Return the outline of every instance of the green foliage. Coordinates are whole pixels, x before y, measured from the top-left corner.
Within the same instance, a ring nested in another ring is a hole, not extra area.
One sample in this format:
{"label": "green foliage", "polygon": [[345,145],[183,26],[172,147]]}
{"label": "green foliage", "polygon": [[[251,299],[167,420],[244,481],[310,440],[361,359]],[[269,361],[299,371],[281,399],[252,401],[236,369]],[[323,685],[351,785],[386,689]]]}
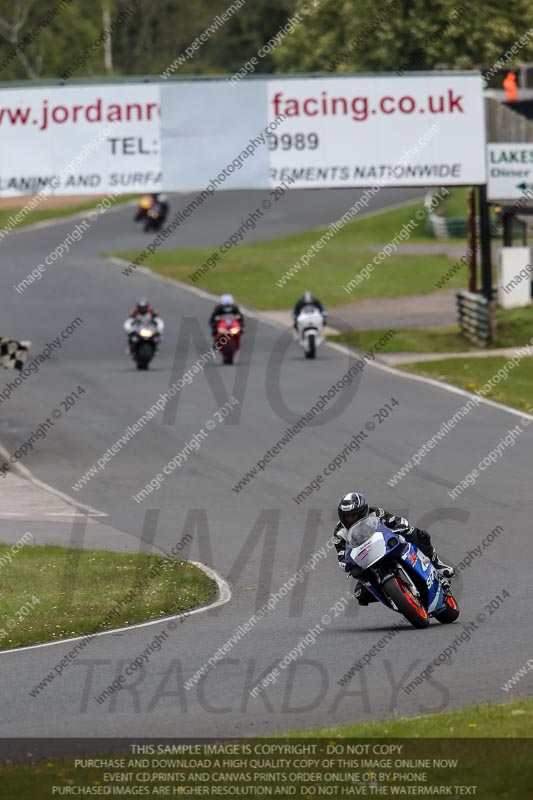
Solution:
{"label": "green foliage", "polygon": [[[366,0],[323,0],[305,18],[301,25],[275,51],[274,58],[279,70],[284,72],[315,71],[346,73],[365,71],[427,70],[440,66],[451,68],[473,68],[483,65],[489,66],[500,59],[512,44],[531,28],[531,8],[529,0],[518,0],[509,7],[491,0],[432,0],[383,0],[379,4]],[[516,57],[515,63],[533,59],[533,39],[530,39]]]}
{"label": "green foliage", "polygon": [[[131,0],[23,0],[15,4],[9,0],[0,0],[0,81],[20,80],[30,78],[59,78],[84,51],[88,52],[83,64],[72,73],[72,79],[110,74],[106,68],[103,42],[97,42],[106,26],[105,7],[109,11],[107,19],[112,31],[112,75],[156,75],[162,72],[231,5],[231,0],[196,0],[192,3],[174,0],[160,0],[156,3],[141,2],[134,5]],[[208,41],[180,66],[173,75],[234,73],[249,59],[285,24],[291,13],[292,0],[249,0],[211,33]],[[22,45],[19,51],[12,49],[59,5],[62,10],[26,45]],[[274,67],[271,55],[260,60],[259,72],[272,72]]]}
{"label": "green foliage", "polygon": [[[439,67],[458,68],[489,67],[504,57],[509,48],[531,28],[530,0],[518,0],[510,6],[488,0],[378,0],[248,0],[210,33],[208,41],[174,71],[173,76],[196,74],[231,74],[237,71],[292,19],[294,30],[280,36],[279,43],[256,65],[256,73],[318,71],[328,73],[346,73],[368,71],[424,70]],[[109,0],[0,0],[0,81],[60,77],[85,49],[88,55],[70,77],[75,78],[109,75],[156,75],[166,70],[219,16],[232,7],[233,0],[161,0],[157,3]],[[533,36],[508,64],[533,61]],[[23,40],[57,7],[61,11],[25,45]],[[95,43],[109,24],[114,29],[106,57],[104,42]]]}

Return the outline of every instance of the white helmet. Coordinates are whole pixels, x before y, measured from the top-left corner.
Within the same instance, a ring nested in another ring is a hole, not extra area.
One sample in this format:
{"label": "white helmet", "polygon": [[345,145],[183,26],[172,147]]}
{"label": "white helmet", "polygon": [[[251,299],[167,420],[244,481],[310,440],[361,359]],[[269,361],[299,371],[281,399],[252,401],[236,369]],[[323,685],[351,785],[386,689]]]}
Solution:
{"label": "white helmet", "polygon": [[224,305],[235,305],[234,297],[230,294],[223,294],[220,299],[221,304]]}

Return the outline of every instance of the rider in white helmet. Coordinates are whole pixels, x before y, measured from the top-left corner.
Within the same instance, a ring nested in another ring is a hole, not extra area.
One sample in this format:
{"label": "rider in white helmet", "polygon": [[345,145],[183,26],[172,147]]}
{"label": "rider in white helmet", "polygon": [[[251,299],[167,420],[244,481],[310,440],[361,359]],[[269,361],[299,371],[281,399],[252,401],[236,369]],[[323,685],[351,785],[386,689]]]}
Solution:
{"label": "rider in white helmet", "polygon": [[210,325],[212,334],[215,335],[218,320],[222,317],[228,315],[236,316],[241,326],[241,331],[244,332],[245,321],[239,307],[235,302],[233,295],[229,294],[223,294],[220,299],[220,301],[215,307],[210,317],[209,323]]}

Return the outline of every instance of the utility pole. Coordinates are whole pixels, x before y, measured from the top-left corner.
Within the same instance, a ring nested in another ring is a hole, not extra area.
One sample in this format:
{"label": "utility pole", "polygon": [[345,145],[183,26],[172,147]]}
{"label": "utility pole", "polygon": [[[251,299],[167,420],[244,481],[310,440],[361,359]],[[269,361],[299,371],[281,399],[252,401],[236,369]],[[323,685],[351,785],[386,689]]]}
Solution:
{"label": "utility pole", "polygon": [[481,257],[481,287],[483,296],[489,301],[493,299],[492,276],[491,245],[490,223],[489,212],[489,205],[487,201],[487,186],[484,184],[478,186],[478,204],[480,223]]}

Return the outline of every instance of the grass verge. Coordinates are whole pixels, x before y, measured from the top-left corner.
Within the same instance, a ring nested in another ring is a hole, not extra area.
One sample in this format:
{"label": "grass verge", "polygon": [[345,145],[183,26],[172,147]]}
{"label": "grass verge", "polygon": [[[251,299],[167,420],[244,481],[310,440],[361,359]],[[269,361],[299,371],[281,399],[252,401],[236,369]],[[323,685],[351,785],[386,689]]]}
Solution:
{"label": "grass verge", "polygon": [[[507,363],[508,358],[500,356],[490,356],[482,358],[446,359],[435,361],[400,364],[403,370],[439,380],[455,385],[472,392],[479,390]],[[529,411],[533,405],[533,357],[524,357],[518,367],[508,372],[508,377],[495,386],[485,396],[523,411]]]}
{"label": "grass verge", "polygon": [[289,738],[313,737],[396,738],[449,738],[453,739],[462,738],[533,738],[533,698],[509,703],[479,706],[426,716],[335,726],[291,733]]}
{"label": "grass verge", "polygon": [[[463,337],[456,326],[435,328],[396,328],[396,335],[390,339],[382,349],[384,353],[396,353],[401,352],[426,353],[463,352],[474,351],[479,353],[479,348]],[[508,310],[499,308],[496,312],[496,336],[490,348],[517,347],[523,346],[531,340],[533,332],[533,307]],[[387,330],[376,330],[354,331],[328,337],[330,340],[346,344],[362,350],[368,350]]]}
{"label": "grass verge", "polygon": [[[386,297],[392,298],[416,294],[425,294],[436,291],[434,284],[450,267],[453,262],[442,256],[392,256],[374,269],[370,280],[361,282],[353,294],[346,293],[342,288],[371,261],[373,254],[369,251],[349,252],[349,247],[344,248],[333,240],[329,247],[319,255],[287,285],[281,289],[276,286],[276,280],[303,255],[315,239],[310,238],[301,248],[290,241],[280,240],[269,244],[265,255],[265,243],[246,245],[230,251],[216,269],[206,273],[195,283],[188,277],[213,254],[213,250],[174,250],[158,252],[146,263],[158,273],[219,295],[230,291],[240,303],[262,310],[289,309],[303,292],[311,287],[314,294],[329,308],[365,299]],[[459,273],[446,284],[446,289],[458,288],[465,280]],[[131,260],[136,254],[122,252],[121,257]]]}
{"label": "grass verge", "polygon": [[[214,267],[193,281],[190,276],[216,252],[218,248],[158,250],[144,262],[159,273],[217,294],[232,292],[239,301],[259,309],[287,309],[293,306],[296,298],[309,288],[328,306],[337,306],[367,298],[394,297],[415,294],[424,294],[436,291],[435,284],[453,265],[453,260],[441,255],[392,255],[373,267],[370,280],[363,280],[351,294],[342,289],[371,261],[377,250],[392,239],[421,207],[414,205],[356,220],[346,225],[320,250],[281,288],[276,284],[322,235],[325,229],[306,232],[276,240],[233,247],[221,257]],[[409,243],[435,243],[426,235],[422,221],[410,236]],[[465,276],[459,271],[445,285],[446,290],[464,286]],[[130,261],[140,255],[134,252],[115,254]]]}
{"label": "grass verge", "polygon": [[[74,550],[53,545],[23,547],[2,570],[2,587],[0,603],[0,649],[4,650],[35,643],[62,639],[128,625],[178,613],[209,601],[216,596],[216,584],[199,569],[185,561],[153,555],[123,553],[95,550]],[[134,596],[106,623],[107,614],[137,585]],[[0,545],[0,558],[10,551],[10,545]]]}
{"label": "grass verge", "polygon": [[[526,700],[502,705],[482,706],[425,717],[339,726],[283,735],[281,739],[306,739],[321,740],[317,753],[324,753],[327,745],[333,746],[331,753],[342,748],[344,739],[354,739],[358,747],[365,747],[360,741],[368,738],[401,745],[402,758],[430,759],[431,768],[422,769],[399,768],[395,761],[399,751],[391,758],[392,768],[382,765],[374,774],[383,788],[379,794],[391,797],[397,794],[452,795],[474,794],[481,800],[525,800],[530,797],[532,770],[530,737],[532,732],[533,701]],[[38,800],[71,793],[75,786],[86,788],[84,794],[101,794],[107,785],[107,793],[135,794],[148,793],[152,797],[164,795],[209,796],[210,788],[220,786],[221,761],[215,762],[215,756],[198,755],[194,758],[179,756],[180,772],[176,773],[174,757],[141,757],[144,766],[140,769],[130,752],[123,750],[124,766],[116,768],[75,767],[72,759],[45,759],[35,764],[13,764],[0,768],[0,777],[5,796],[19,800]],[[295,797],[334,796],[377,795],[368,787],[378,785],[362,762],[347,754],[339,756],[353,760],[340,768],[330,768],[340,758],[332,755],[329,769],[321,763],[313,769],[312,786],[316,787],[312,795],[302,789],[302,781],[309,787],[301,769],[284,766],[280,769],[288,778],[271,780],[278,790],[269,792],[282,800]],[[238,767],[230,767],[232,776],[224,781],[234,786],[233,795],[257,796],[239,788],[257,785],[244,757],[239,756]],[[431,787],[454,787],[459,786],[475,787],[475,791],[440,791],[430,792]],[[269,779],[262,776],[260,797],[268,795]],[[440,759],[457,759],[457,765],[443,764]],[[202,759],[200,776],[192,763]],[[245,739],[241,742],[253,748],[254,740]],[[421,792],[409,792],[411,786],[420,786]],[[427,775],[418,782],[412,773]],[[378,758],[370,748],[368,758]],[[394,777],[408,773],[411,779]],[[301,773],[291,781],[287,775]],[[201,785],[199,792],[193,791],[199,781]],[[393,787],[403,787],[405,791],[393,791]],[[293,764],[290,755],[286,764]],[[347,772],[347,778],[338,778]]]}

